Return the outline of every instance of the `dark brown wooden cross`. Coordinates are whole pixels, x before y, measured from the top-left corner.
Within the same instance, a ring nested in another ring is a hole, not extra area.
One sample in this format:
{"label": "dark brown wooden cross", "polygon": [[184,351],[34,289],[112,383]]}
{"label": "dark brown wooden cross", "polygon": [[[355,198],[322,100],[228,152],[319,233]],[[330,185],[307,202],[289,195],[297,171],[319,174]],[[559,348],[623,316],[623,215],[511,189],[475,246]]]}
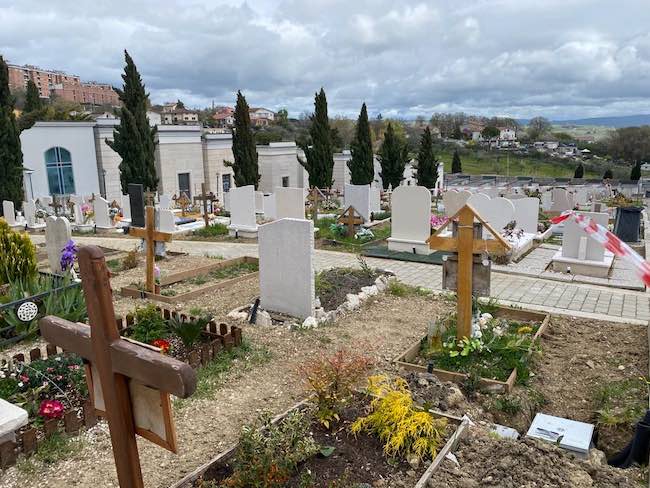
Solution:
{"label": "dark brown wooden cross", "polygon": [[203,216],[206,228],[209,226],[208,207],[208,202],[210,202],[210,208],[212,211],[214,201],[216,201],[216,198],[212,192],[208,193],[206,192],[205,183],[201,183],[201,194],[193,197],[194,202],[201,202],[203,209]]}
{"label": "dark brown wooden cross", "polygon": [[353,237],[355,233],[355,225],[360,225],[364,223],[363,219],[353,206],[350,206],[338,217],[337,222],[347,226],[346,237]]}
{"label": "dark brown wooden cross", "polygon": [[140,238],[145,239],[146,255],[146,290],[152,293],[155,293],[155,279],[154,275],[155,257],[155,242],[170,242],[174,234],[157,231],[155,228],[155,210],[153,206],[146,206],[145,228],[130,227],[128,235]]}
{"label": "dark brown wooden cross", "polygon": [[130,392],[130,382],[134,381],[155,390],[185,398],[191,396],[196,387],[196,375],[191,366],[161,353],[120,337],[115,318],[109,275],[102,250],[95,246],[84,246],[79,251],[78,256],[83,288],[87,305],[90,326],[71,322],[55,316],[47,316],[39,321],[41,336],[48,342],[80,356],[95,367],[100,381],[105,413],[108,423],[119,484],[121,488],[144,488],[136,439],[136,423],[134,417],[133,399]]}
{"label": "dark brown wooden cross", "polygon": [[[458,256],[457,291],[457,336],[459,340],[471,337],[472,307],[472,277],[473,255],[485,252],[497,252],[511,249],[510,245],[489,223],[482,219],[472,205],[466,204],[427,240],[431,249],[442,251],[456,252]],[[474,238],[474,219],[478,220],[494,236],[493,240]],[[458,217],[458,237],[440,237],[439,234]]]}
{"label": "dark brown wooden cross", "polygon": [[54,210],[56,216],[59,216],[59,213],[60,209],[64,207],[65,205],[66,204],[62,203],[63,198],[62,194],[61,196],[54,195],[53,197],[53,201],[51,205],[51,206]]}

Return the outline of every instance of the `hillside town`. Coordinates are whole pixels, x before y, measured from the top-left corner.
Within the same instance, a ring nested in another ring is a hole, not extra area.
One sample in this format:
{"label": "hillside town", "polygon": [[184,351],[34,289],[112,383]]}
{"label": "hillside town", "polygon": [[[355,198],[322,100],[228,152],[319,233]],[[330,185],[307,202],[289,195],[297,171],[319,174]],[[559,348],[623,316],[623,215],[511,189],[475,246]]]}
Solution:
{"label": "hillside town", "polygon": [[204,2],[115,3],[87,8],[55,0],[48,4],[0,7],[0,146],[0,487],[177,488],[594,488],[649,487],[650,429],[650,114],[650,91],[642,66],[650,66],[648,19],[641,0],[621,4],[564,2],[559,17],[537,2],[383,2]]}

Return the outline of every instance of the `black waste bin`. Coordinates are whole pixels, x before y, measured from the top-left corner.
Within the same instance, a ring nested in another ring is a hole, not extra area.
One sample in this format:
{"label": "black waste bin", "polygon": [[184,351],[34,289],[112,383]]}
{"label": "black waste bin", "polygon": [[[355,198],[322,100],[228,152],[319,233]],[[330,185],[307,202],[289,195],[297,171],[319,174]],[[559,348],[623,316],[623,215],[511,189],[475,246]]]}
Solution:
{"label": "black waste bin", "polygon": [[618,207],[616,211],[614,230],[615,235],[625,242],[640,242],[640,228],[642,207]]}

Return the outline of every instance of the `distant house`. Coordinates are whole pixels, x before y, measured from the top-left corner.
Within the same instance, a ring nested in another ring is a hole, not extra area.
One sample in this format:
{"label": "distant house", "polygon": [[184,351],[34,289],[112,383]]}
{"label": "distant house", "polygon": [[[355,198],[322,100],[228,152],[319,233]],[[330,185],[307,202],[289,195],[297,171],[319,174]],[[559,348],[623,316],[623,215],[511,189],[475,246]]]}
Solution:
{"label": "distant house", "polygon": [[161,115],[162,119],[162,125],[195,125],[199,123],[198,117],[198,113],[194,111],[188,110],[183,108],[177,109],[170,111],[164,111],[164,107]]}
{"label": "distant house", "polygon": [[215,126],[221,128],[228,128],[234,126],[234,108],[230,107],[221,107],[216,110],[216,113],[211,117],[215,122]]}
{"label": "distant house", "polygon": [[499,140],[502,141],[516,141],[517,138],[516,133],[516,129],[505,127],[503,128],[498,128],[500,129]]}
{"label": "distant house", "polygon": [[268,109],[260,107],[251,107],[249,110],[250,118],[253,125],[258,126],[266,126],[270,124],[274,119],[276,114],[272,111]]}

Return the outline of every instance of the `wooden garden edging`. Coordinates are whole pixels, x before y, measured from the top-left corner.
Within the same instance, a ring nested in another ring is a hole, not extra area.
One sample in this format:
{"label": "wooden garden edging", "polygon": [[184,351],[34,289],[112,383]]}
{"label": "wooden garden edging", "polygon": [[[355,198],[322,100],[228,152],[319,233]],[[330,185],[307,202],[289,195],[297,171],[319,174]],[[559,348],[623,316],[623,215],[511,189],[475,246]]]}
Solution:
{"label": "wooden garden edging", "polygon": [[[212,320],[206,325],[206,329],[202,332],[202,336],[209,339],[209,342],[203,344],[190,351],[187,363],[196,368],[205,365],[212,361],[221,350],[229,350],[242,344],[242,329],[235,325],[229,325]],[[192,321],[198,318],[173,310],[157,307],[157,309],[165,319],[175,318],[184,321]],[[116,319],[118,329],[123,336],[136,321],[135,316],[130,314]]]}
{"label": "wooden garden edging", "polygon": [[[431,464],[422,475],[414,487],[415,488],[425,488],[427,483],[439,465],[441,464],[448,452],[455,450],[461,437],[470,423],[469,419],[461,418],[441,412],[432,410],[428,410],[429,413],[438,417],[444,417],[451,423],[457,426],[452,434]],[[236,443],[206,463],[200,466],[180,480],[173,484],[168,488],[192,488],[193,484],[200,478],[211,468],[225,464],[235,457],[239,443]],[[294,405],[282,413],[274,417],[270,422],[275,424],[281,421],[289,414],[295,410],[301,409],[308,405],[312,397],[308,397]]]}
{"label": "wooden garden edging", "polygon": [[[259,272],[252,272],[226,280],[222,280],[187,292],[179,295],[171,296],[167,296],[156,293],[140,290],[131,286],[121,287],[120,294],[125,297],[138,298],[145,298],[169,304],[173,304],[190,300],[216,290],[224,288],[242,281],[257,277]],[[160,286],[164,286],[168,285],[199,276],[208,274],[213,271],[239,264],[247,263],[254,264],[259,262],[258,258],[247,256],[246,256],[223,261],[195,269],[172,274],[161,278]]]}
{"label": "wooden garden edging", "polygon": [[[542,313],[501,306],[498,309],[494,314],[495,318],[505,318],[515,320],[542,322],[532,339],[534,344],[544,332],[548,326],[550,318],[549,314]],[[416,364],[412,362],[418,355],[421,349],[422,344],[428,340],[426,334],[422,339],[412,345],[393,360],[400,367],[407,370],[425,373],[428,372],[427,366]],[[513,388],[516,382],[517,376],[517,371],[515,367],[506,381],[500,381],[481,377],[480,386],[492,392],[510,392]],[[434,368],[431,373],[437,376],[441,381],[449,381],[461,384],[468,378],[467,374]]]}

